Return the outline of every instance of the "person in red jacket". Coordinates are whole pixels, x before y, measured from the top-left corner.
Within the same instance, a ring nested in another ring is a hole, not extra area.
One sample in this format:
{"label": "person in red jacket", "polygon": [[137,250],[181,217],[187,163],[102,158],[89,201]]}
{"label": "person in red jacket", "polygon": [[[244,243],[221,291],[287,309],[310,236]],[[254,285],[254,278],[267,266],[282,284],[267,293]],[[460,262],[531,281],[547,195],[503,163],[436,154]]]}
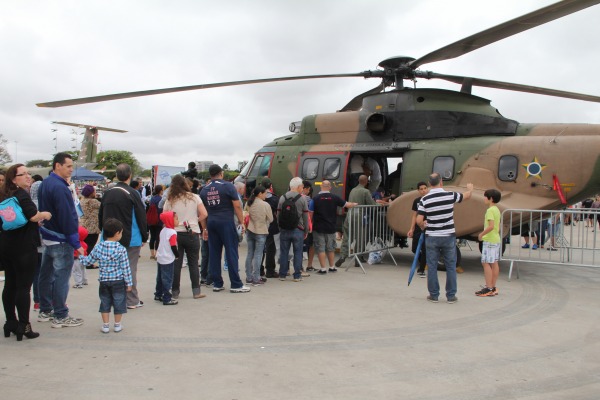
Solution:
{"label": "person in red jacket", "polygon": [[[80,289],[84,286],[88,284],[86,273],[86,268],[81,265],[79,258],[79,252],[75,250],[74,255],[74,261],[72,271],[72,275],[74,282],[73,288]],[[84,255],[88,254],[87,250],[88,246],[85,240],[88,235],[88,230],[82,226],[78,226],[78,231],[80,244],[84,251]]]}

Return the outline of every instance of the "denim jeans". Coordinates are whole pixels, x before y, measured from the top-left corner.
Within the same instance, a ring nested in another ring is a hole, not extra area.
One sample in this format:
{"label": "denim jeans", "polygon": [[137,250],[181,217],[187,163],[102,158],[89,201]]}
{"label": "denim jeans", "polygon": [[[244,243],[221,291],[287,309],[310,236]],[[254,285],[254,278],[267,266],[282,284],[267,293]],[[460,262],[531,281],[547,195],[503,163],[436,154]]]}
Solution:
{"label": "denim jeans", "polygon": [[209,277],[213,282],[214,287],[218,288],[223,287],[224,283],[221,271],[221,262],[224,248],[225,256],[228,263],[228,273],[231,284],[231,289],[240,288],[244,285],[239,276],[238,253],[239,240],[235,224],[232,218],[223,219],[217,218],[211,218],[209,215],[207,224],[208,228],[209,260]]}
{"label": "denim jeans", "polygon": [[246,274],[246,281],[260,282],[260,270],[262,258],[266,241],[268,234],[256,234],[248,230],[246,235],[247,245],[247,257],[245,262]]}
{"label": "denim jeans", "polygon": [[174,292],[180,293],[180,287],[181,271],[183,263],[184,252],[188,262],[188,267],[192,289],[200,289],[200,275],[198,263],[200,251],[200,241],[199,234],[195,233],[178,232],[177,237],[178,250],[180,257],[175,260],[174,269],[172,288]]}
{"label": "denim jeans", "polygon": [[66,243],[58,243],[60,244],[50,245],[45,247],[43,252],[39,278],[38,282],[40,298],[40,312],[50,313],[53,309],[56,318],[62,319],[68,316],[68,308],[66,305],[66,301],[69,291],[69,282],[74,259],[74,251],[73,247]]}
{"label": "denim jeans", "polygon": [[112,307],[114,310],[114,314],[122,314],[127,313],[126,302],[126,284],[124,280],[119,280],[115,281],[101,281],[99,284],[99,291],[100,303],[99,312],[104,313],[110,313]]}
{"label": "denim jeans", "polygon": [[280,233],[280,263],[279,276],[285,278],[289,268],[289,251],[291,246],[293,250],[293,260],[294,272],[293,276],[296,280],[301,277],[302,263],[303,254],[302,253],[304,238],[304,232],[298,229],[290,230],[282,229]]}
{"label": "denim jeans", "polygon": [[174,270],[174,263],[166,264],[161,264],[157,263],[157,272],[155,294],[154,292],[155,297],[159,297],[162,298],[163,304],[169,303],[172,298],[172,293],[171,291],[173,282]]}
{"label": "denim jeans", "polygon": [[206,281],[208,285],[212,283],[209,279],[208,267],[209,261],[209,249],[208,240],[204,240],[200,237],[201,249],[201,253],[200,272],[201,280]]}
{"label": "denim jeans", "polygon": [[447,298],[455,297],[457,290],[456,255],[456,239],[455,235],[441,237],[431,236],[426,236],[425,244],[426,246],[426,256],[428,268],[427,275],[427,284],[430,295],[435,298],[439,298],[440,289],[437,272],[438,265],[438,261],[442,256],[446,269],[446,294]]}

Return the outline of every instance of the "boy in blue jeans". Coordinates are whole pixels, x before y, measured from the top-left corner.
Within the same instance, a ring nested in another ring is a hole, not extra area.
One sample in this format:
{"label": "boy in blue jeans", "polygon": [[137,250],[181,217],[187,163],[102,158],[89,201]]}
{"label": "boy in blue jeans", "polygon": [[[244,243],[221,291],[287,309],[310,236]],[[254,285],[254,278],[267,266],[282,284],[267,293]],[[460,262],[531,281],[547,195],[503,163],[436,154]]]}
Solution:
{"label": "boy in blue jeans", "polygon": [[111,306],[114,310],[114,331],[119,333],[122,329],[121,320],[123,314],[127,312],[126,303],[126,292],[131,291],[132,285],[132,278],[127,251],[119,242],[122,236],[123,224],[115,218],[108,218],[103,225],[102,235],[104,240],[97,244],[88,256],[80,256],[80,264],[85,265],[91,265],[97,262],[99,266],[99,295],[101,303],[99,311],[102,317],[103,324],[101,329],[102,333],[109,333],[109,321]]}
{"label": "boy in blue jeans", "polygon": [[160,214],[160,219],[163,223],[163,228],[160,233],[159,238],[159,245],[156,253],[157,267],[157,272],[155,296],[155,301],[162,301],[163,305],[175,305],[179,302],[172,298],[172,288],[174,272],[174,262],[179,256],[177,245],[177,233],[174,228],[180,224],[176,213],[171,211],[165,211]]}

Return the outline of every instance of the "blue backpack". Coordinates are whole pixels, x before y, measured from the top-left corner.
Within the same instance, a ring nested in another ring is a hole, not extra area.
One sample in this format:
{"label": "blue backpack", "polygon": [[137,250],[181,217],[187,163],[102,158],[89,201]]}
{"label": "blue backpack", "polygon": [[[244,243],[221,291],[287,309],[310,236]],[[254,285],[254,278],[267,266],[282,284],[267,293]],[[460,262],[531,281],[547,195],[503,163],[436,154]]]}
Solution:
{"label": "blue backpack", "polygon": [[0,217],[2,221],[2,230],[6,231],[11,230],[17,229],[23,227],[28,222],[16,197],[11,197],[6,199],[0,203]]}

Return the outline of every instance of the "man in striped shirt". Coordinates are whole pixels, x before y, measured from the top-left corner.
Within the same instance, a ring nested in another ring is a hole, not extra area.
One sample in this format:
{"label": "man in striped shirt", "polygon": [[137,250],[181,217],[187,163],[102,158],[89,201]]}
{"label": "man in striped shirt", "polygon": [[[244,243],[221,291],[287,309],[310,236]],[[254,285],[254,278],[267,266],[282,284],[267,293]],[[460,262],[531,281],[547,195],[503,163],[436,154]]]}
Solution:
{"label": "man in striped shirt", "polygon": [[434,173],[429,176],[430,192],[421,198],[418,208],[417,223],[426,234],[426,259],[428,267],[427,282],[429,294],[427,300],[437,303],[440,292],[437,270],[440,254],[443,259],[446,269],[446,290],[447,302],[451,304],[457,302],[456,243],[454,224],[454,204],[470,199],[474,184],[467,184],[467,191],[463,194],[456,192],[448,192],[443,189],[443,182],[441,177],[438,173]]}

